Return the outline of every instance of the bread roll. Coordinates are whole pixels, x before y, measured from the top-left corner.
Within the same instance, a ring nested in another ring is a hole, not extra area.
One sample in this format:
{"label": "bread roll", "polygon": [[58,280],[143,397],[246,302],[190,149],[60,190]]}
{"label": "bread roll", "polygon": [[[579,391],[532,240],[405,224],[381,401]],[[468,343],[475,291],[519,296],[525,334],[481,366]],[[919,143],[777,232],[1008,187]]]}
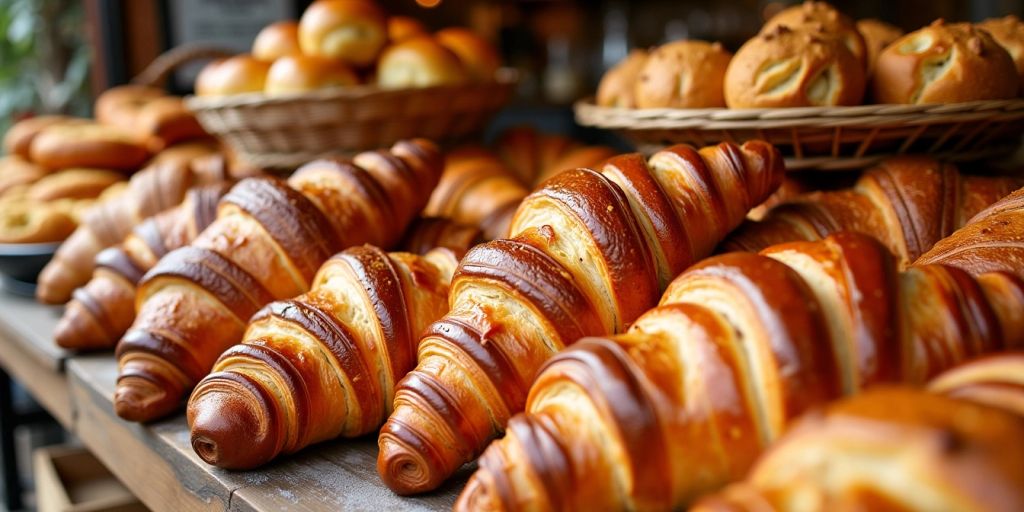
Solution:
{"label": "bread roll", "polygon": [[403,16],[393,16],[388,19],[387,24],[388,39],[392,43],[397,43],[421,35],[428,35],[428,32],[422,23],[414,18]]}
{"label": "bread roll", "polygon": [[902,30],[892,25],[876,19],[863,19],[856,22],[856,26],[865,41],[869,74],[873,68],[879,54],[890,44],[905,34]]}
{"label": "bread roll", "polygon": [[96,121],[102,124],[130,130],[134,128],[142,109],[150,102],[166,95],[162,90],[155,87],[129,84],[113,87],[103,92],[97,97],[94,107],[94,113]]}
{"label": "bread roll", "polygon": [[365,66],[373,63],[387,42],[388,36],[386,19],[382,11],[374,2],[367,0],[317,0],[307,8],[300,20],[298,30],[299,45],[304,54],[342,60],[354,66]]}
{"label": "bread roll", "polygon": [[282,57],[275,61],[268,72],[265,88],[266,95],[277,95],[306,92],[319,89],[333,87],[350,86],[358,83],[358,78],[353,70],[343,62],[319,57],[294,54]]}
{"label": "bread roll", "polygon": [[282,57],[300,53],[298,38],[298,23],[292,20],[286,20],[273,23],[263,28],[256,37],[253,43],[251,53],[254,58],[268,62],[272,62]]}
{"label": "bread roll", "polygon": [[96,124],[56,124],[46,128],[34,138],[30,151],[32,161],[49,169],[62,169],[80,167],[135,171],[150,157],[144,141],[134,133],[113,127]]}
{"label": "bread roll", "polygon": [[107,189],[116,183],[124,182],[124,175],[118,172],[100,169],[67,169],[46,176],[32,184],[27,194],[27,198],[38,201],[50,201],[62,199],[90,199],[98,197]]}
{"label": "bread roll", "polygon": [[0,195],[3,195],[12,188],[33,183],[46,175],[50,172],[48,169],[32,163],[18,155],[13,153],[1,158],[0,159]]}
{"label": "bread roll", "polygon": [[462,64],[456,55],[429,36],[419,36],[389,47],[380,58],[377,71],[377,82],[381,87],[392,88],[425,87],[441,85],[460,84],[466,82],[467,76]]}
{"label": "bread roll", "polygon": [[808,29],[794,30],[778,25],[774,30],[763,32],[743,45],[730,62],[725,77],[725,98],[729,108],[765,108],[844,105],[856,105],[862,101],[865,85],[865,73],[860,61],[839,40]]}
{"label": "bread roll", "polygon": [[182,98],[175,96],[163,96],[148,102],[140,111],[136,119],[134,129],[150,137],[149,146],[151,151],[158,152],[177,143],[190,140],[208,138],[208,134],[190,110],[185,107]]}
{"label": "bread roll", "polygon": [[977,25],[986,31],[1009,53],[1015,64],[1020,82],[1020,92],[1024,94],[1024,23],[1015,15],[1011,14],[1002,18],[987,19]]}
{"label": "bread roll", "polygon": [[469,29],[458,27],[451,27],[438,31],[435,35],[436,41],[455,54],[472,80],[476,82],[486,82],[494,80],[495,74],[501,66],[501,60],[496,50],[491,43]]}
{"label": "bread roll", "polygon": [[17,122],[4,134],[3,147],[5,152],[19,156],[25,159],[30,159],[30,149],[33,139],[45,128],[56,124],[79,123],[88,123],[87,119],[56,115],[45,115],[28,118]]}
{"label": "bread roll", "polygon": [[626,108],[636,108],[634,92],[637,80],[648,58],[648,52],[641,49],[634,49],[628,56],[606,72],[602,78],[597,90],[596,101],[599,106]]}
{"label": "bread roll", "polygon": [[634,96],[637,108],[712,108],[725,106],[723,87],[725,75],[732,55],[719,44],[696,40],[683,40],[666,44],[653,51],[643,66],[635,85]]}
{"label": "bread roll", "polygon": [[0,243],[40,243],[61,241],[68,237],[76,227],[76,223],[67,213],[52,205],[40,204],[29,201],[11,201],[0,204]]}
{"label": "bread roll", "polygon": [[940,19],[928,26],[898,39],[881,53],[875,65],[872,88],[875,100],[881,103],[910,104],[954,103],[981,100],[1009,99],[1016,96],[1020,85],[1017,71],[1009,54],[986,32],[966,23],[949,24]]}
{"label": "bread roll", "polygon": [[196,78],[195,91],[198,96],[222,96],[263,91],[270,63],[243,54],[225,59],[214,61],[206,65]]}
{"label": "bread roll", "polygon": [[760,33],[772,32],[781,25],[796,30],[804,29],[821,34],[825,37],[836,37],[866,68],[868,61],[868,52],[864,39],[853,20],[840,12],[826,2],[806,1],[801,4],[785,8],[765,23]]}

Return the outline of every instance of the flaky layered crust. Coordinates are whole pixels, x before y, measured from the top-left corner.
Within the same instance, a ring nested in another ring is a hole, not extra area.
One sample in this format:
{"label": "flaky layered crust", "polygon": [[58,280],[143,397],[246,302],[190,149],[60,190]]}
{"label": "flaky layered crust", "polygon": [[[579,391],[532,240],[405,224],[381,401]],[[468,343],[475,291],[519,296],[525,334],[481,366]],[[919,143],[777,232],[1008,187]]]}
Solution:
{"label": "flaky layered crust", "polygon": [[784,170],[780,154],[768,144],[754,140],[743,145],[723,144],[698,150],[680,145],[659,152],[647,160],[638,155],[615,156],[597,170],[577,169],[558,173],[523,201],[512,221],[511,238],[478,245],[464,257],[452,282],[450,297],[451,312],[430,327],[419,344],[419,366],[398,384],[394,412],[380,432],[378,468],[385,483],[399,493],[408,494],[432,489],[482,450],[491,439],[501,433],[509,417],[523,409],[529,384],[541,366],[554,354],[581,337],[622,331],[645,309],[653,305],[671,277],[712,250],[717,240],[741,221],[748,210],[765,199],[780,184]]}

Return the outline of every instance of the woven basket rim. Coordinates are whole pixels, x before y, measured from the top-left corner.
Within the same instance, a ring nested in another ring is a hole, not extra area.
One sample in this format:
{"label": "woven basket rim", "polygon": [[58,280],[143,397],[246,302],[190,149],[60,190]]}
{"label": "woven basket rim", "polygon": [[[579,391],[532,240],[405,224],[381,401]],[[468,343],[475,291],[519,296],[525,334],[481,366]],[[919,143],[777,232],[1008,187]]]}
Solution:
{"label": "woven basket rim", "polygon": [[384,88],[374,85],[360,85],[328,88],[302,93],[293,93],[269,96],[261,92],[246,93],[227,96],[203,97],[192,95],[185,97],[185,106],[194,112],[231,108],[248,107],[257,108],[263,106],[278,105],[301,102],[332,101],[340,100],[347,101],[358,101],[373,97],[401,94],[405,94],[414,91],[418,93],[455,93],[469,89],[499,86],[512,86],[518,82],[518,71],[513,68],[501,68],[496,72],[493,81],[450,85],[442,85],[418,88]]}
{"label": "woven basket rim", "polygon": [[850,106],[740,109],[718,108],[689,109],[667,108],[636,109],[598,106],[590,96],[575,103],[574,108],[578,122],[582,124],[607,128],[637,129],[656,128],[663,129],[681,125],[686,128],[700,128],[701,122],[716,123],[736,123],[754,128],[763,121],[765,127],[809,125],[860,124],[876,124],[881,120],[898,118],[901,123],[913,124],[916,117],[922,121],[936,117],[954,115],[988,115],[998,113],[1019,114],[1024,118],[1024,98],[978,101],[948,104],[907,105],[893,104],[881,104]]}

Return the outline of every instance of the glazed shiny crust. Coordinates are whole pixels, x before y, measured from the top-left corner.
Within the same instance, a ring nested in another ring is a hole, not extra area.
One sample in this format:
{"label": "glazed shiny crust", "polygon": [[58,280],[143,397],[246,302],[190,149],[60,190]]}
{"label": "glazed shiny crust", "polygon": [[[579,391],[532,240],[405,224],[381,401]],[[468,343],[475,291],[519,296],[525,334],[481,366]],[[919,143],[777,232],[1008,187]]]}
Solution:
{"label": "glazed shiny crust", "polygon": [[839,41],[866,67],[869,61],[869,50],[865,42],[864,37],[853,20],[826,2],[810,1],[805,1],[801,4],[789,7],[779,12],[765,23],[761,30],[762,34],[776,30],[780,26],[785,26],[791,29],[812,31]]}
{"label": "glazed shiny crust", "polygon": [[721,44],[695,40],[683,40],[665,44],[653,51],[643,64],[635,83],[633,96],[636,108],[717,108],[726,106],[723,89],[725,76],[732,54],[725,50]]}
{"label": "glazed shiny crust", "polygon": [[1001,18],[986,19],[976,26],[988,32],[998,44],[1008,51],[1016,67],[1020,84],[1020,93],[1024,93],[1024,24],[1018,16],[1012,14]]}
{"label": "glazed shiny crust", "polygon": [[376,430],[390,413],[396,382],[415,365],[418,334],[447,311],[448,285],[459,258],[452,250],[438,249],[422,257],[406,253],[386,253],[373,246],[361,246],[341,252],[321,267],[308,294],[269,304],[252,318],[241,343],[230,348],[217,360],[212,373],[199,383],[187,404],[193,449],[205,462],[230,469],[247,469],[261,466],[279,455],[291,453],[315,443],[340,436],[353,438]]}
{"label": "glazed shiny crust", "polygon": [[607,71],[602,77],[596,93],[596,101],[598,105],[609,107],[636,108],[635,93],[637,81],[649,56],[648,52],[642,49],[633,49],[627,57]]}
{"label": "glazed shiny crust", "polygon": [[1019,189],[996,202],[975,216],[961,228],[948,237],[940,241],[916,261],[921,264],[937,263],[960,267],[974,274],[993,271],[1011,272],[1024,277],[1024,189]]}
{"label": "glazed shiny crust", "polygon": [[909,104],[950,103],[984,100],[1010,99],[1017,95],[1020,84],[1015,65],[1009,54],[987,32],[967,23],[945,23],[941,19],[928,26],[906,35],[891,44],[879,56],[875,64],[872,86],[873,98],[880,103]]}
{"label": "glazed shiny crust", "polygon": [[416,220],[406,232],[399,247],[402,251],[423,255],[436,248],[448,248],[462,255],[472,247],[483,241],[483,235],[480,229],[474,226],[458,223],[450,219],[442,217],[431,217],[425,216]]}
{"label": "glazed shiny crust", "polygon": [[702,500],[692,511],[717,512],[824,510],[861,510],[922,512],[938,510],[978,511],[1015,511],[1024,508],[1024,471],[1021,464],[1024,447],[1019,441],[1024,434],[1024,418],[1001,410],[907,388],[880,388],[806,415],[760,459],[746,480]]}
{"label": "glazed shiny crust", "polygon": [[149,218],[133,228],[132,232],[118,245],[105,249],[97,255],[91,279],[82,287],[75,289],[54,332],[55,343],[64,348],[78,350],[112,349],[134,320],[136,287],[142,276],[170,251],[187,245],[215,219],[218,202],[231,186],[227,181],[190,188],[181,204]]}
{"label": "glazed shiny crust", "polygon": [[852,54],[842,42],[826,33],[816,31],[811,27],[790,28],[784,25],[779,25],[756,36],[742,46],[730,62],[725,77],[725,101],[730,108],[774,108],[816,106],[856,105],[862,103],[865,87],[865,68],[862,61]]}
{"label": "glazed shiny crust", "polygon": [[419,365],[398,384],[393,414],[380,432],[378,470],[387,486],[403,495],[434,489],[459,467],[479,454],[490,440],[501,433],[509,417],[523,409],[530,381],[547,359],[582,336],[619,333],[656,301],[659,293],[674,275],[711,251],[717,241],[742,220],[748,209],[764,200],[780,183],[785,169],[779,152],[766,142],[752,141],[740,146],[726,143],[701,149],[680,145],[658,152],[648,160],[636,153],[613,157],[597,170],[577,169],[558,173],[523,201],[513,219],[510,238],[477,245],[462,259],[451,286],[450,313],[430,327],[418,346]]}
{"label": "glazed shiny crust", "polygon": [[36,294],[37,300],[50,304],[62,304],[69,300],[74,289],[87,283],[93,271],[95,258],[104,249],[119,243],[131,232],[132,228],[151,216],[180,204],[189,188],[195,185],[218,182],[227,178],[224,174],[202,172],[191,166],[194,160],[213,153],[214,149],[197,147],[178,157],[164,159],[134,174],[124,192],[102,199],[86,213],[81,224],[56,253],[40,274]]}
{"label": "glazed shiny crust", "polygon": [[960,269],[933,265],[897,272],[891,253],[867,235],[843,232],[821,241],[781,244],[758,254],[732,253],[703,260],[671,282],[658,307],[638,318],[623,335],[582,340],[546,363],[530,390],[525,413],[510,420],[507,437],[493,444],[479,460],[479,468],[459,499],[456,510],[593,510],[597,509],[650,510],[680,509],[702,494],[743,477],[761,452],[785,432],[792,418],[827,401],[887,382],[925,383],[931,377],[975,355],[997,351],[1022,342],[1021,335],[1009,332],[1024,318],[1024,281],[1008,274],[991,274],[993,280],[975,279]]}
{"label": "glazed shiny crust", "polygon": [[140,281],[136,301],[137,318],[116,348],[120,371],[114,405],[120,417],[134,421],[149,421],[176,410],[185,394],[210,371],[220,353],[241,340],[248,318],[272,301],[292,298],[308,291],[320,266],[340,249],[365,243],[381,246],[393,245],[424,204],[442,169],[442,156],[434,144],[421,140],[398,141],[391,149],[359,153],[351,161],[319,160],[303,166],[286,181],[266,176],[242,180],[221,200],[216,220],[188,246],[169,253]]}
{"label": "glazed shiny crust", "polygon": [[954,165],[923,156],[902,156],[888,159],[866,171],[851,189],[806,194],[784,202],[771,209],[760,222],[746,222],[722,244],[723,250],[756,252],[774,244],[798,240],[816,240],[840,231],[853,231],[868,234],[880,240],[897,255],[901,267],[911,264],[938,242],[963,226],[977,213],[1024,184],[1019,177],[986,177],[961,174]]}

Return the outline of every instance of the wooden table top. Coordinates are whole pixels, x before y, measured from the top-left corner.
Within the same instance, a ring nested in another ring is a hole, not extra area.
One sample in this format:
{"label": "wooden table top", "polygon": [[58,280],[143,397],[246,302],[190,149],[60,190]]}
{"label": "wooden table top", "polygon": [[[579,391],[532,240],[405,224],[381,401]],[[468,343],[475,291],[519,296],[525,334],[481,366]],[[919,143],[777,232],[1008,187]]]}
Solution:
{"label": "wooden table top", "polygon": [[56,348],[50,337],[60,309],[39,305],[30,300],[0,292],[0,364],[91,450],[140,500],[153,510],[238,510],[242,511],[285,510],[309,511],[320,510],[449,510],[472,468],[468,465],[448,485],[435,493],[413,498],[398,497],[383,485],[376,472],[376,436],[322,443],[254,471],[240,472],[226,471],[207,465],[192,451],[184,414],[145,426],[126,422],[114,415],[112,400],[117,369],[112,353],[73,355]]}

